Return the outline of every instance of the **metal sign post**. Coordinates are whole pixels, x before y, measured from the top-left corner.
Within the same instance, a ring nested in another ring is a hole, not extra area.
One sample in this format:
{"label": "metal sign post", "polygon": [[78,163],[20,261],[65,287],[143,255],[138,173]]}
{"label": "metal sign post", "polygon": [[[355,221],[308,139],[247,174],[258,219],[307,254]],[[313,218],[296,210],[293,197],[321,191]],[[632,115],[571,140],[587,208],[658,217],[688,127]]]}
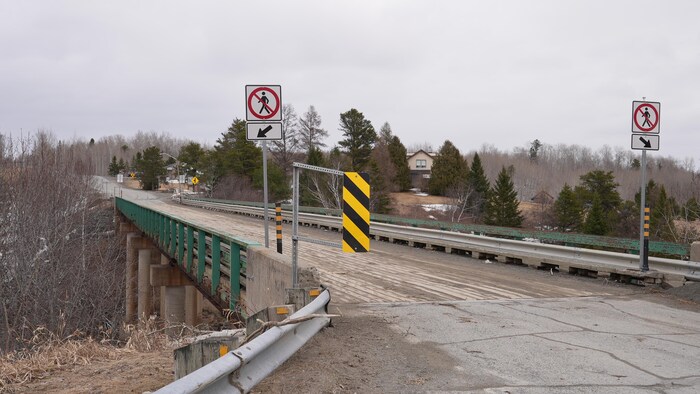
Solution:
{"label": "metal sign post", "polygon": [[281,85],[246,85],[245,89],[246,93],[246,140],[261,141],[263,158],[263,166],[264,220],[265,247],[269,249],[269,229],[268,196],[267,155],[267,140],[280,140],[284,137],[281,123],[282,117]]}
{"label": "metal sign post", "polygon": [[640,262],[639,264],[640,270],[644,272],[649,270],[648,262],[649,228],[649,211],[646,205],[646,189],[647,185],[646,176],[646,150],[658,150],[659,143],[660,123],[660,102],[646,102],[644,96],[642,101],[633,101],[632,128],[632,149],[642,150],[641,163],[641,181],[640,204],[640,242],[639,246]]}
{"label": "metal sign post", "polygon": [[265,245],[266,248],[269,248],[269,231],[268,200],[268,188],[267,165],[267,146],[266,141],[262,141],[263,159],[263,173],[264,185],[263,189],[264,195],[264,219],[265,223],[264,227]]}

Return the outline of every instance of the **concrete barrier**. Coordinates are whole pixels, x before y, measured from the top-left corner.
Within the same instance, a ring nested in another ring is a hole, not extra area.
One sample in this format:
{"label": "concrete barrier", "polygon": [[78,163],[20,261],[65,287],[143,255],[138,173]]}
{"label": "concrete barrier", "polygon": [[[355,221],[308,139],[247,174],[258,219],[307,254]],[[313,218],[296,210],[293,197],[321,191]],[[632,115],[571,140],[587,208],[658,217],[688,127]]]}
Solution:
{"label": "concrete barrier", "polygon": [[694,242],[691,244],[690,255],[690,261],[700,262],[700,242]]}
{"label": "concrete barrier", "polygon": [[[286,289],[292,288],[292,266],[290,257],[278,253],[274,250],[262,247],[250,247],[247,252],[246,283],[246,289],[245,300],[247,309],[251,314],[269,306],[285,304]],[[299,287],[320,287],[320,278],[316,268],[299,266],[298,274],[299,278]]]}

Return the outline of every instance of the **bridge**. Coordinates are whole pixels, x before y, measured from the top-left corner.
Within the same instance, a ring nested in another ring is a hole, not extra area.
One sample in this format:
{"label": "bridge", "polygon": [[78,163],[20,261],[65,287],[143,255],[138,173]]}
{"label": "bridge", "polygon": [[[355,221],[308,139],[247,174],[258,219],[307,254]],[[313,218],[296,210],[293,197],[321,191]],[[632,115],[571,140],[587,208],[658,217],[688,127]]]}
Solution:
{"label": "bridge", "polygon": [[[314,244],[300,244],[301,287],[328,286],[335,305],[357,304],[374,314],[391,316],[396,327],[419,331],[418,339],[450,344],[456,342],[434,337],[429,326],[452,327],[452,317],[441,320],[436,314],[453,315],[457,319],[468,319],[453,311],[504,309],[508,300],[508,309],[523,319],[520,336],[534,335],[543,340],[551,331],[541,330],[543,321],[554,319],[568,326],[566,330],[553,329],[550,335],[577,336],[583,332],[597,333],[602,337],[633,335],[630,330],[611,326],[602,331],[590,324],[591,316],[568,312],[569,317],[553,317],[561,311],[562,302],[598,316],[603,326],[623,316],[632,325],[643,324],[645,328],[636,334],[647,339],[664,343],[632,351],[626,342],[605,351],[581,338],[564,341],[589,353],[584,363],[593,363],[591,356],[614,370],[624,369],[626,378],[617,378],[617,387],[652,387],[668,385],[672,381],[690,388],[700,388],[700,375],[687,372],[692,367],[700,371],[700,333],[697,329],[700,317],[697,312],[669,310],[637,301],[621,301],[619,287],[594,285],[572,286],[565,274],[574,273],[639,284],[665,282],[676,283],[698,279],[699,265],[692,256],[690,261],[658,258],[650,260],[651,274],[634,273],[637,256],[510,240],[384,224],[374,224],[372,251],[366,254],[345,254],[332,247]],[[128,244],[127,317],[133,319],[147,312],[152,300],[141,300],[140,282],[163,287],[164,316],[196,322],[200,294],[219,309],[239,315],[248,315],[264,307],[283,303],[285,288],[291,287],[290,247],[282,255],[263,247],[261,213],[257,208],[200,200],[185,201],[186,206],[127,197],[114,200]],[[304,229],[319,239],[338,242],[338,220],[329,215],[310,215],[299,218]],[[665,366],[660,371],[641,361],[652,352],[661,348],[686,364],[682,368]],[[496,367],[502,380],[485,386],[482,378],[478,387],[517,387],[526,378],[515,371]],[[456,356],[455,369],[470,365],[479,370],[487,370],[482,358],[465,353]],[[561,387],[533,375],[528,387]],[[506,349],[478,350],[495,358],[508,357]],[[592,306],[603,303],[620,312],[618,316],[608,310],[596,312]],[[566,360],[554,367],[574,373],[577,368]],[[445,387],[469,387],[451,377]],[[456,336],[465,343],[469,342],[461,328],[454,327]],[[552,311],[533,318],[532,308]],[[594,384],[596,373],[582,373]],[[413,314],[426,315],[425,321],[417,322]],[[542,345],[534,343],[518,345],[525,349]],[[288,230],[283,243],[291,246]],[[665,335],[675,335],[676,340],[666,341]],[[473,334],[487,340],[481,330]],[[546,269],[532,271],[528,266]],[[619,367],[620,359],[628,367]],[[494,321],[492,329],[499,331]]]}

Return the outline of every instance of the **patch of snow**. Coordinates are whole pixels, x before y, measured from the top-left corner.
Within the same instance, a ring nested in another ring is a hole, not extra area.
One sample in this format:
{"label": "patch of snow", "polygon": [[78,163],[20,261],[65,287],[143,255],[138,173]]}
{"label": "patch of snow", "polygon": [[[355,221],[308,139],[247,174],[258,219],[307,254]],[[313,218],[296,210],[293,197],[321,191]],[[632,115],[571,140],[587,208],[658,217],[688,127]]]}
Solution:
{"label": "patch of snow", "polygon": [[539,239],[535,238],[523,238],[523,241],[528,242],[537,243],[541,243],[541,241]]}
{"label": "patch of snow", "polygon": [[432,215],[429,215],[428,218],[433,220],[437,220],[437,218]]}
{"label": "patch of snow", "polygon": [[422,209],[427,212],[435,211],[446,212],[450,211],[453,207],[452,205],[446,204],[421,204]]}
{"label": "patch of snow", "polygon": [[418,196],[424,197],[429,195],[428,194],[423,192],[417,192],[413,195]]}

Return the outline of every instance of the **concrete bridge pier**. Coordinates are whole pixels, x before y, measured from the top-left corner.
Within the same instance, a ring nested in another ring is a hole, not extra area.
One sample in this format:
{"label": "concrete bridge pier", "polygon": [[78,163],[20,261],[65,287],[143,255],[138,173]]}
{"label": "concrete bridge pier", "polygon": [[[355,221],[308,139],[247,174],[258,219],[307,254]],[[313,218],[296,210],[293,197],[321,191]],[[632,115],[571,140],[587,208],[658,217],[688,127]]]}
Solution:
{"label": "concrete bridge pier", "polygon": [[138,317],[141,316],[138,312],[138,271],[140,250],[152,248],[152,244],[148,238],[144,237],[138,232],[129,232],[126,237],[126,268],[125,272],[126,278],[126,284],[125,288],[126,292],[125,302],[126,306],[125,321],[128,323],[136,322]]}
{"label": "concrete bridge pier", "polygon": [[[171,266],[167,264],[150,265],[150,285],[156,287],[161,287],[161,317],[171,323],[183,323],[193,326],[199,323],[201,318],[202,304],[202,298],[197,289],[187,276],[176,267]],[[162,258],[161,262],[166,259]]]}

